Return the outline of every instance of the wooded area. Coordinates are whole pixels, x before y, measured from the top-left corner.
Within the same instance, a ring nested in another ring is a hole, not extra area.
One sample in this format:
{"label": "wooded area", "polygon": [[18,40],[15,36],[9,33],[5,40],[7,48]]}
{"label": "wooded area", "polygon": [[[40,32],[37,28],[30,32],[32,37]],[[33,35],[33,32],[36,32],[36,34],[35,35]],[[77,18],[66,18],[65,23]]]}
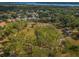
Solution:
{"label": "wooded area", "polygon": [[54,57],[59,56],[57,57],[64,56],[68,57],[71,56],[79,56],[79,7],[57,7],[53,6],[55,7],[49,6],[37,6],[21,5],[23,6],[17,5],[19,6],[0,6],[0,56],[4,57],[4,56],[8,57],[12,57],[14,56],[19,57],[17,56],[24,57]]}

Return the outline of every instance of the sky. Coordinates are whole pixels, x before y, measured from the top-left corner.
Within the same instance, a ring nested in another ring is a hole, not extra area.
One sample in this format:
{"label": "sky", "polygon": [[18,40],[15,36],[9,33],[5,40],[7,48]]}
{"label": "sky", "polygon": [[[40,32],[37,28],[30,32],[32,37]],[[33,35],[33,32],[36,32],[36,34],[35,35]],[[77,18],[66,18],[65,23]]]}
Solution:
{"label": "sky", "polygon": [[50,6],[79,6],[79,2],[0,2],[0,5],[6,5],[4,4],[13,5],[24,5],[22,4],[27,5],[43,5],[47,6],[45,5]]}

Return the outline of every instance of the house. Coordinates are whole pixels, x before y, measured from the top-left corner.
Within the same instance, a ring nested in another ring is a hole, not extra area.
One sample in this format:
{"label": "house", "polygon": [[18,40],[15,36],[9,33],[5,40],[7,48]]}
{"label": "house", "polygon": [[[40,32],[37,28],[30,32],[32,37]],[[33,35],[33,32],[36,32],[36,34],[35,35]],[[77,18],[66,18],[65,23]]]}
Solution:
{"label": "house", "polygon": [[79,17],[79,12],[76,12],[75,15],[77,17]]}
{"label": "house", "polygon": [[9,19],[6,21],[11,22],[15,22],[17,20],[15,19]]}
{"label": "house", "polygon": [[0,21],[0,27],[4,27],[6,24],[6,22],[2,21]]}
{"label": "house", "polygon": [[71,30],[67,28],[66,28],[62,30],[63,34],[67,36],[71,36],[72,34]]}

